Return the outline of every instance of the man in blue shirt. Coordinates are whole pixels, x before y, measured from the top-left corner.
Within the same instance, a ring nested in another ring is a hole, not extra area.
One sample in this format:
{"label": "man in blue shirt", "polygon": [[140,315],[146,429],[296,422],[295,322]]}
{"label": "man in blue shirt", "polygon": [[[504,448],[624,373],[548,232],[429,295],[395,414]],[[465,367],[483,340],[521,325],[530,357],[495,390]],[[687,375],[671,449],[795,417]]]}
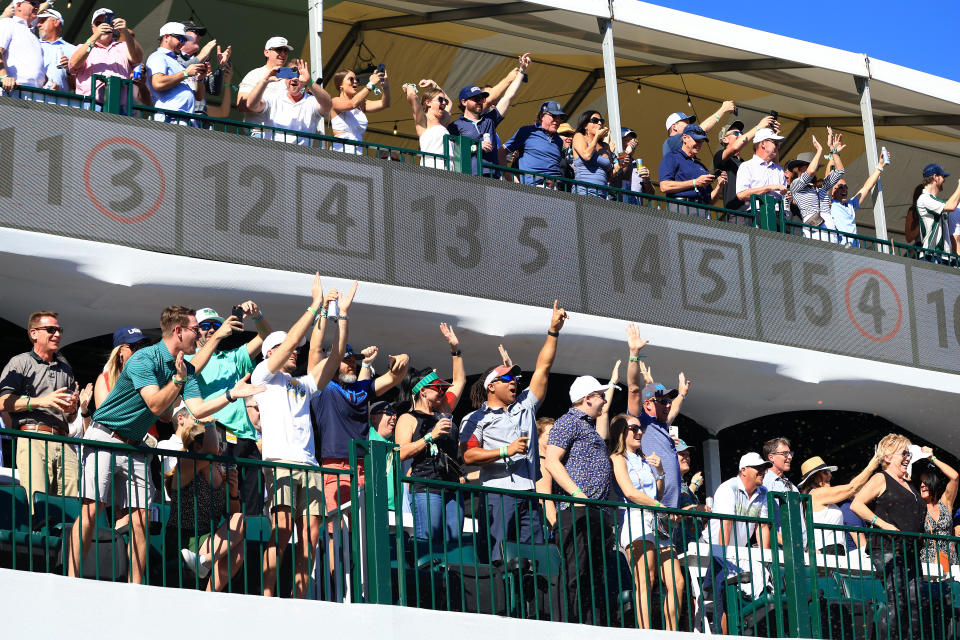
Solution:
{"label": "man in blue shirt", "polygon": [[67,43],[62,37],[63,16],[57,11],[49,8],[38,15],[37,23],[41,50],[43,54],[43,64],[46,72],[47,82],[44,88],[64,92],[69,92],[73,90],[71,79],[68,70],[70,57],[77,46]]}
{"label": "man in blue shirt", "polygon": [[[526,68],[529,63],[529,58],[521,57],[518,69],[511,73],[514,77],[494,108],[484,110],[489,93],[476,85],[464,87],[459,94],[459,102],[464,114],[447,127],[451,135],[463,136],[475,140],[482,140],[483,161],[490,164],[499,164],[499,149],[494,143],[496,126],[502,121],[511,102],[523,80]],[[501,174],[499,170],[484,168],[482,175],[499,179]],[[479,174],[477,164],[474,159],[473,174]]]}
{"label": "man in blue shirt", "polygon": [[518,168],[524,171],[542,174],[537,176],[523,174],[522,179],[525,184],[541,184],[548,183],[552,186],[553,181],[542,176],[561,177],[561,162],[563,155],[563,143],[557,132],[558,126],[567,120],[567,115],[557,101],[547,101],[542,104],[538,113],[535,125],[529,125],[519,128],[512,137],[503,146],[509,151],[519,152]]}
{"label": "man in blue shirt", "polygon": [[[149,85],[154,101],[153,106],[160,109],[194,114],[196,100],[203,99],[205,85],[202,80],[207,68],[202,64],[192,64],[185,68],[176,55],[187,38],[182,22],[168,22],[160,30],[160,47],[147,58],[146,67],[149,77]],[[171,120],[167,117],[162,119]]]}
{"label": "man in blue shirt", "polygon": [[[726,183],[726,175],[723,171],[716,178],[697,157],[707,137],[705,132],[699,125],[689,124],[683,129],[681,149],[667,154],[663,157],[659,167],[660,188],[663,193],[672,198],[708,204],[716,200]],[[716,181],[711,191],[709,186]]]}

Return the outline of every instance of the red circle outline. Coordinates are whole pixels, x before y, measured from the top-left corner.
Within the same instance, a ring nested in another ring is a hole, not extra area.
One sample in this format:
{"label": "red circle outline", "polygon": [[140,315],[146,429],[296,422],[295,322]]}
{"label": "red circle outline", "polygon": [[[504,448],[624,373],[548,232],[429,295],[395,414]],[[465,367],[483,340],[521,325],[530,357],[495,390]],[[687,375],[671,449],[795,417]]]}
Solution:
{"label": "red circle outline", "polygon": [[[865,268],[857,271],[849,278],[845,290],[845,302],[849,317],[858,331],[865,337],[876,342],[884,342],[892,339],[900,329],[902,322],[902,305],[898,293],[888,278],[878,271],[871,268]],[[850,290],[853,283],[857,278],[864,274],[869,274],[874,275],[883,281],[889,287],[893,294],[897,303],[898,309],[898,318],[895,326],[891,332],[882,336],[877,337],[863,329],[856,319],[852,311],[850,301]]]}
{"label": "red circle outline", "polygon": [[[139,142],[128,138],[114,137],[105,140],[96,145],[87,157],[84,168],[84,184],[89,198],[96,208],[112,219],[125,224],[129,224],[143,221],[155,213],[162,203],[165,193],[165,180],[162,168],[157,159],[148,148]],[[97,153],[111,144],[128,144],[142,151],[153,163],[158,173],[160,181],[160,192],[153,206],[145,213],[133,218],[126,218],[115,214],[101,204],[94,194],[90,184],[90,170],[92,162]]]}

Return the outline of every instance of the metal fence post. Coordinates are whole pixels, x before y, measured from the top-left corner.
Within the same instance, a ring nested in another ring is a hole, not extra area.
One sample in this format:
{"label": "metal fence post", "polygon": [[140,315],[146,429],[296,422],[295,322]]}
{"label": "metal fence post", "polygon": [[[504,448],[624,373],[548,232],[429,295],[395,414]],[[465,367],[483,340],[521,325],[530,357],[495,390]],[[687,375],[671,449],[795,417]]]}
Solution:
{"label": "metal fence post", "polygon": [[751,197],[751,206],[757,216],[758,226],[763,229],[777,231],[780,222],[783,209],[782,200],[776,197],[755,195]]}
{"label": "metal fence post", "polygon": [[365,560],[367,567],[367,602],[379,604],[393,604],[390,547],[390,531],[388,501],[389,471],[393,463],[395,444],[381,441],[369,441],[367,445],[367,451],[364,457],[365,497],[363,506],[365,510],[364,529],[366,551]]}
{"label": "metal fence post", "polygon": [[805,563],[806,549],[803,542],[801,495],[793,491],[776,495],[782,502],[780,509],[780,523],[782,542],[784,583],[788,617],[787,635],[791,637],[818,637],[820,633],[819,616],[815,614],[820,607],[813,607],[813,599],[817,593],[811,588],[810,575]]}
{"label": "metal fence post", "polygon": [[121,114],[122,96],[125,91],[125,84],[124,79],[118,76],[110,76],[106,78],[103,110],[108,113]]}
{"label": "metal fence post", "polygon": [[475,154],[477,149],[480,148],[480,141],[461,136],[450,136],[450,140],[454,143],[454,150],[453,165],[456,172],[470,175],[474,175]]}

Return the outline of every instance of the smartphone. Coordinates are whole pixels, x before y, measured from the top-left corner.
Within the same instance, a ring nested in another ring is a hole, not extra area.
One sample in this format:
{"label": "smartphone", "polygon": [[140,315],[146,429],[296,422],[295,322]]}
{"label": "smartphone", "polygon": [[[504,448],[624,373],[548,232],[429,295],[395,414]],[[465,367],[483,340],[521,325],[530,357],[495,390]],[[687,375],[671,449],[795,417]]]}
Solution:
{"label": "smartphone", "polygon": [[299,72],[296,68],[292,67],[283,67],[277,71],[276,77],[280,79],[293,79],[299,77]]}
{"label": "smartphone", "polygon": [[771,110],[768,115],[771,115],[775,121],[779,121],[779,115],[777,111],[775,110]]}
{"label": "smartphone", "polygon": [[889,165],[891,160],[890,159],[890,155],[888,151],[884,145],[881,150],[881,156],[885,165]]}
{"label": "smartphone", "polygon": [[675,438],[679,439],[679,431],[678,426],[672,424],[669,428],[669,434],[671,438]]}
{"label": "smartphone", "polygon": [[385,72],[386,66],[382,63],[378,65],[377,69],[377,73],[381,75]]}
{"label": "smartphone", "polygon": [[235,317],[242,322],[244,316],[244,312],[242,306],[238,305],[234,305],[231,310],[231,315]]}
{"label": "smartphone", "polygon": [[733,116],[735,116],[735,117],[739,115],[739,107],[735,105],[733,112]]}

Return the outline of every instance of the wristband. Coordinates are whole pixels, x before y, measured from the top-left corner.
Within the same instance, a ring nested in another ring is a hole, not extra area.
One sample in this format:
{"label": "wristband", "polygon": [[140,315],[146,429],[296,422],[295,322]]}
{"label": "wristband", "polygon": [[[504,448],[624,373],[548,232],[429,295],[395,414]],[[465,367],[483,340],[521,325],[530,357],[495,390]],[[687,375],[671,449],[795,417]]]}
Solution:
{"label": "wristband", "polygon": [[666,474],[664,472],[663,474],[659,474],[655,476],[657,480],[661,480],[665,478],[666,476]]}
{"label": "wristband", "polygon": [[931,454],[930,460],[935,462],[937,461],[937,457],[936,456]]}
{"label": "wristband", "polygon": [[658,499],[655,503],[656,508],[657,507],[661,507],[662,508],[664,506]]}
{"label": "wristband", "polygon": [[320,315],[321,318],[326,318],[328,317],[328,313],[326,309],[325,308],[321,310]]}
{"label": "wristband", "polygon": [[186,68],[185,70],[184,68],[183,73],[185,79],[190,77],[188,72]]}
{"label": "wristband", "polygon": [[638,355],[634,356],[632,355],[630,356],[629,357],[629,361],[632,362],[638,362],[643,358],[646,356],[642,355]]}
{"label": "wristband", "polygon": [[372,82],[368,82],[365,86],[369,91],[373,91],[375,88],[375,84],[374,86]]}
{"label": "wristband", "polygon": [[86,49],[88,53],[92,50],[93,46],[93,44],[88,42]]}
{"label": "wristband", "polygon": [[88,412],[84,413],[85,412],[81,412],[81,417],[86,418],[90,417],[92,416],[94,412],[93,410],[89,410],[89,405],[88,408]]}
{"label": "wristband", "polygon": [[316,317],[316,315],[320,312],[310,306],[308,306],[307,309],[307,311],[311,313]]}
{"label": "wristband", "polygon": [[373,370],[373,368],[371,364],[366,362],[362,362],[362,365],[360,366]]}
{"label": "wristband", "polygon": [[559,332],[557,331],[548,330],[547,333],[548,336],[559,337]]}
{"label": "wristband", "polygon": [[10,76],[6,74],[5,74],[1,76],[0,75],[0,80],[3,80]]}
{"label": "wristband", "polygon": [[875,515],[873,519],[871,521],[871,526],[875,526],[876,521],[877,521],[879,516],[877,515]]}
{"label": "wristband", "polygon": [[461,350],[458,349],[457,351],[453,352],[451,352],[451,356],[454,357],[460,357],[462,354]]}
{"label": "wristband", "polygon": [[230,389],[228,389],[225,394],[225,398],[226,398],[228,404],[233,402],[236,399],[231,396],[231,394]]}
{"label": "wristband", "polygon": [[425,443],[429,444],[433,442],[433,438],[432,434],[427,434],[425,435],[423,439],[424,439]]}
{"label": "wristband", "polygon": [[344,320],[348,319],[348,315],[346,313],[340,312],[338,319],[344,319]]}
{"label": "wristband", "polygon": [[263,315],[262,311],[260,311],[258,316],[255,320],[255,322],[259,322],[263,320]]}
{"label": "wristband", "polygon": [[506,446],[501,446],[499,449],[499,455],[501,459],[506,459],[508,456],[508,447]]}
{"label": "wristband", "polygon": [[27,402],[27,411],[31,411],[33,410],[31,406],[31,400],[30,396],[26,395],[23,395],[22,398],[25,398]]}
{"label": "wristband", "polygon": [[185,379],[180,379],[175,375],[173,375],[171,379],[176,385],[184,385],[186,381]]}
{"label": "wristband", "polygon": [[884,171],[884,167],[878,166],[876,167],[876,171],[882,172]]}
{"label": "wristband", "polygon": [[577,488],[574,492],[570,494],[570,497],[576,497],[579,495],[583,495],[583,491],[579,488]]}

